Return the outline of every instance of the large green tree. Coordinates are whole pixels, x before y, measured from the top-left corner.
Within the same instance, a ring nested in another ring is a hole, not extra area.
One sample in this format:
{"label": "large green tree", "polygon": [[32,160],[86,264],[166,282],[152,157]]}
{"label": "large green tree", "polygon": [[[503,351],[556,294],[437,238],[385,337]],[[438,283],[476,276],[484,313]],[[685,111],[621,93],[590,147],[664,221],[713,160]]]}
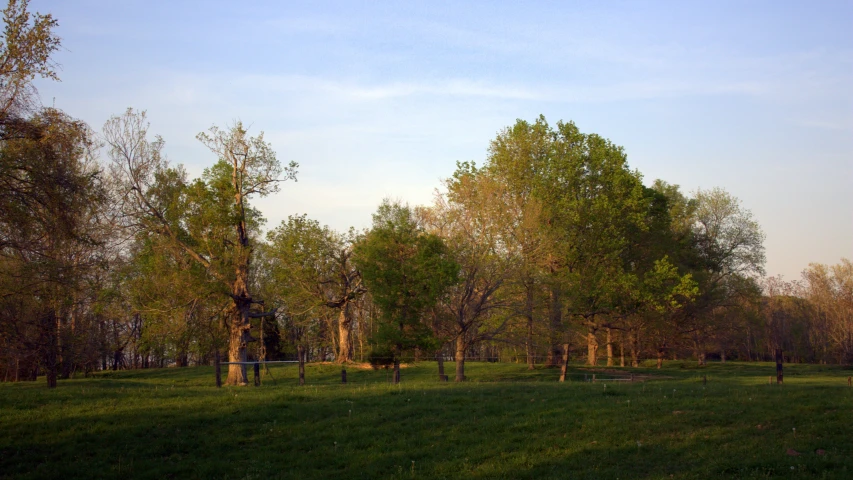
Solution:
{"label": "large green tree", "polygon": [[699,364],[704,365],[708,343],[719,335],[721,324],[713,319],[721,316],[726,309],[736,308],[741,297],[758,295],[757,278],[764,274],[765,257],[763,244],[764,234],[749,210],[743,207],[739,199],[719,187],[708,190],[699,190],[695,193],[692,229],[696,261],[692,275],[699,284],[700,292],[692,306],[686,311],[681,330],[689,336]]}
{"label": "large green tree", "polygon": [[[189,183],[182,169],[171,168],[162,156],[163,141],[158,137],[152,141],[147,138],[148,124],[144,114],[129,109],[125,114],[111,118],[104,127],[104,136],[108,145],[116,195],[121,199],[124,224],[129,227],[159,235],[170,244],[175,255],[186,256],[202,266],[209,279],[219,285],[223,294],[230,297],[232,304],[226,322],[229,333],[229,361],[245,362],[247,358],[247,344],[255,339],[250,334],[251,318],[270,312],[252,312],[253,305],[264,304],[249,292],[254,234],[261,220],[259,213],[250,206],[250,199],[276,192],[280,181],[295,179],[297,164],[293,162],[283,168],[263,136],[251,137],[240,122],[226,131],[215,126],[197,136],[218,158],[218,163],[206,171],[202,179]],[[226,383],[233,385],[248,384],[245,364],[231,364]]]}
{"label": "large green tree", "polygon": [[105,215],[106,195],[98,168],[92,157],[93,137],[88,126],[56,110],[46,109],[28,119],[2,125],[7,136],[0,144],[0,186],[4,191],[0,204],[0,256],[4,260],[0,275],[5,286],[1,301],[15,304],[0,309],[9,314],[2,317],[2,334],[15,339],[11,342],[26,345],[25,351],[35,352],[47,374],[48,385],[55,388],[60,366],[64,368],[63,375],[69,374],[74,360],[74,330],[82,328],[81,307],[91,295],[90,275],[104,264]]}
{"label": "large green tree", "polygon": [[449,287],[457,282],[459,267],[439,236],[425,232],[417,223],[410,208],[406,205],[385,200],[374,215],[372,228],[355,246],[355,260],[373,300],[381,311],[381,321],[374,339],[376,345],[393,351],[395,384],[400,381],[400,358],[404,350],[429,347],[433,342],[432,330],[424,318],[428,310],[432,308]]}
{"label": "large green tree", "polygon": [[353,232],[343,236],[316,221],[302,216],[291,216],[268,234],[267,258],[271,292],[281,298],[281,303],[288,318],[307,326],[312,322],[322,321],[329,316],[328,311],[337,311],[336,360],[340,363],[347,363],[353,360],[353,339],[354,305],[365,291],[360,274],[352,262],[352,250],[355,237]]}

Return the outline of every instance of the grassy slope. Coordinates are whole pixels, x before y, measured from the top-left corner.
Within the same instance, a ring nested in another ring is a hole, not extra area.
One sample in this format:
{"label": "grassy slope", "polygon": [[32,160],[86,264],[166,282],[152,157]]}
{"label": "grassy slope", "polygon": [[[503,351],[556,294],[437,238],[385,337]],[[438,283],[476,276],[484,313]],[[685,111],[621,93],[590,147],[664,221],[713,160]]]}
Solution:
{"label": "grassy slope", "polygon": [[[663,371],[646,371],[670,377],[641,383],[585,383],[579,366],[573,382],[558,384],[555,370],[525,371],[523,365],[469,363],[470,383],[441,385],[434,380],[435,364],[424,363],[404,370],[402,386],[389,386],[387,372],[349,370],[349,385],[339,385],[339,369],[328,364],[308,367],[308,387],[295,386],[294,367],[273,368],[277,384],[265,380],[263,388],[213,388],[211,367],[106,373],[95,378],[64,381],[52,392],[40,383],[0,384],[0,478],[371,478],[804,478],[853,478],[853,389],[845,385],[851,370],[813,366],[787,366],[784,387],[767,386],[768,376],[775,373],[773,365],[732,363],[695,369],[688,363],[670,362]],[[798,456],[786,455],[789,448],[802,453]],[[707,374],[706,386],[698,379]]]}

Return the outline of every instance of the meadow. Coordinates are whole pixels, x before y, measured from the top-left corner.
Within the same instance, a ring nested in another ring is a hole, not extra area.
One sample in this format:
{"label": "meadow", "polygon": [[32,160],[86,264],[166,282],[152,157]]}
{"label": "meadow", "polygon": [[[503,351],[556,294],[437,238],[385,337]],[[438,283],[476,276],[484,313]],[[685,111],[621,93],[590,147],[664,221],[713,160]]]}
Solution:
{"label": "meadow", "polygon": [[[693,362],[667,362],[662,370],[571,367],[568,383],[557,383],[557,369],[526,370],[525,364],[467,363],[467,383],[438,383],[435,363],[424,362],[404,368],[401,385],[389,384],[389,371],[349,368],[347,385],[340,384],[340,368],[335,365],[308,365],[305,386],[298,386],[294,366],[273,366],[260,387],[213,387],[213,367],[104,372],[91,377],[63,381],[52,391],[41,381],[0,384],[0,479],[72,478],[325,479],[499,478],[518,479],[579,478],[611,479],[766,478],[853,478],[853,388],[846,385],[853,368],[812,365],[786,365],[783,386],[767,383],[776,370],[772,364],[730,362],[697,368]],[[635,373],[635,383],[611,379],[629,372]]]}

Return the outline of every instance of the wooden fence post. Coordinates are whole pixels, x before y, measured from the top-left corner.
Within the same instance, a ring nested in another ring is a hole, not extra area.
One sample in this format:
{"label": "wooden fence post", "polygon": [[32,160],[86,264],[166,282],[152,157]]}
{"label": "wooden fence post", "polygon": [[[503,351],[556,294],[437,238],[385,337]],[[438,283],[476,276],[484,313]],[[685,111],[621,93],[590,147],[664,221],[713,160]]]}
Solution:
{"label": "wooden fence post", "polygon": [[214,362],[216,379],[215,384],[217,388],[221,388],[221,373],[220,354],[217,348],[214,357]]}
{"label": "wooden fence post", "polygon": [[299,376],[298,384],[301,386],[305,384],[305,351],[304,346],[300,344],[297,351],[299,364],[298,370]]}
{"label": "wooden fence post", "polygon": [[777,384],[783,384],[783,358],[781,349],[776,349],[775,355],[776,365],[777,380]]}

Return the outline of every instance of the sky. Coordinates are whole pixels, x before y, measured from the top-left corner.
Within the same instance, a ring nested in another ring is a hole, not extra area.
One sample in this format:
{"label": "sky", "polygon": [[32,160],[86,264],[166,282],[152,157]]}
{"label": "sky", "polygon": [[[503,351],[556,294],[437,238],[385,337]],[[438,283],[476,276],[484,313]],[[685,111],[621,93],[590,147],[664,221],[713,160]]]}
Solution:
{"label": "sky", "polygon": [[304,214],[338,230],[369,227],[372,214],[383,198],[400,199],[413,205],[430,203],[443,178],[451,177],[457,161],[484,162],[490,140],[518,119],[533,120],[542,113],[550,123],[573,120],[583,132],[600,134],[625,148],[631,168],[642,172],[646,185],[659,177],[688,193],[719,186],[741,200],[766,232],[767,273],[795,280],[811,262],[834,264],[853,255],[853,0],[804,2],[768,1],[447,2],[145,1],[31,0],[30,10],[53,14],[59,21],[61,82],[37,82],[44,105],[54,105],[100,130],[106,120],[130,107],[147,111],[152,133],[164,137],[167,157],[196,176],[217,160],[194,136],[214,125],[227,126],[241,120],[255,134],[263,132],[282,162],[299,162],[298,182],[284,183],[280,193],[256,201],[272,229],[290,215]]}

